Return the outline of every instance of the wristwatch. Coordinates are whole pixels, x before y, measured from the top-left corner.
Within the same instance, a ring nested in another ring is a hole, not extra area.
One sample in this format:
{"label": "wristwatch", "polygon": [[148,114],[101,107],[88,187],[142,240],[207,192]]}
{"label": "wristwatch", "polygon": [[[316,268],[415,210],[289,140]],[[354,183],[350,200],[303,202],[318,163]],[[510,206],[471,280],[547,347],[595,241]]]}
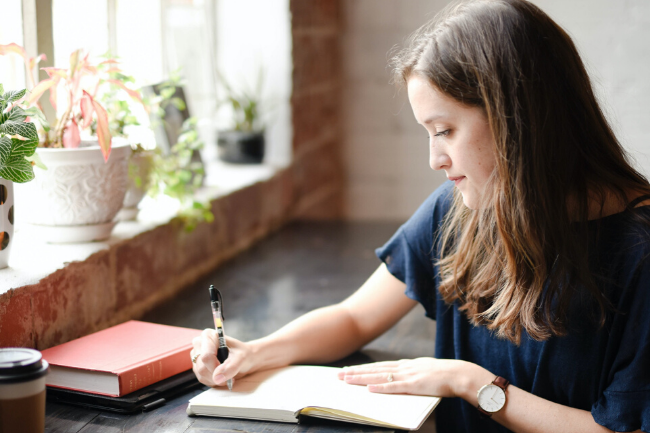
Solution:
{"label": "wristwatch", "polygon": [[477,393],[478,403],[478,410],[485,416],[490,417],[504,407],[506,402],[506,395],[505,391],[509,384],[509,381],[503,377],[497,376],[491,384],[487,384],[480,388]]}

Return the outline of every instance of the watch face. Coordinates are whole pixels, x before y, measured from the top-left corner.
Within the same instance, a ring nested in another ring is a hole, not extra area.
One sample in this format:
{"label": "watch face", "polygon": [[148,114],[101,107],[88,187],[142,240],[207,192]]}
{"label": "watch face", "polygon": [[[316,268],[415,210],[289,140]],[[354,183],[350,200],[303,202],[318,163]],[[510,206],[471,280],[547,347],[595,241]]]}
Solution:
{"label": "watch face", "polygon": [[493,384],[489,384],[482,387],[478,392],[478,403],[481,408],[487,412],[493,413],[499,411],[505,405],[506,399],[505,393],[503,389]]}

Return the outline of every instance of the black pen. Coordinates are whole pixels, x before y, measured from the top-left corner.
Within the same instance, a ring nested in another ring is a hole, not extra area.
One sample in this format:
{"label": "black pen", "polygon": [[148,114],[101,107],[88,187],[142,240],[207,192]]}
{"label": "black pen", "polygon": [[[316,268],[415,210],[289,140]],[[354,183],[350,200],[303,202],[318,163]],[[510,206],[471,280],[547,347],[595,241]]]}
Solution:
{"label": "black pen", "polygon": [[[219,346],[217,352],[217,358],[221,364],[228,358],[229,352],[226,342],[223,324],[223,306],[221,294],[212,284],[209,289],[211,301],[211,305],[215,328],[218,334]],[[232,390],[232,379],[227,379],[227,385],[229,390]]]}

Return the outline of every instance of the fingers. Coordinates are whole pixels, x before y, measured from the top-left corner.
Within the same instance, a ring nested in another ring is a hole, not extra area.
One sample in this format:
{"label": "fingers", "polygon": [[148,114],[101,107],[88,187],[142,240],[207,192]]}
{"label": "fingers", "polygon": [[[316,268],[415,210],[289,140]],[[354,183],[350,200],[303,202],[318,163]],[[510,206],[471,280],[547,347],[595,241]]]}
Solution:
{"label": "fingers", "polygon": [[194,358],[198,353],[199,355],[193,364],[193,370],[199,381],[208,386],[215,386],[212,376],[213,372],[219,363],[216,357],[216,353],[217,347],[215,331],[211,329],[205,329],[200,337],[193,338],[193,347],[191,354]]}
{"label": "fingers", "polygon": [[[227,337],[227,344],[229,348],[229,357],[222,363],[219,362],[216,355],[218,347],[218,338],[215,330],[211,329],[205,329],[200,337],[193,338],[193,348],[190,354],[195,362],[193,364],[193,370],[199,381],[204,384],[211,387],[218,386],[226,386],[229,379],[234,379],[235,376],[246,369],[242,370],[246,357],[249,352],[246,347],[246,343],[243,343],[236,339]],[[198,353],[198,357],[194,358]]]}
{"label": "fingers", "polygon": [[214,330],[210,329],[205,329],[202,334],[200,353],[199,359],[203,365],[207,370],[212,371],[216,368],[219,363],[216,356],[217,350],[217,339]]}
{"label": "fingers", "polygon": [[235,377],[239,372],[244,359],[244,356],[239,348],[239,341],[230,338],[228,341],[229,350],[229,355],[227,359],[214,370],[212,379],[216,385],[226,385],[226,381]]}
{"label": "fingers", "polygon": [[349,384],[361,385],[378,384],[382,384],[397,381],[397,375],[392,372],[381,372],[383,373],[362,374],[350,375],[346,375],[343,380]]}
{"label": "fingers", "polygon": [[349,384],[367,386],[371,392],[384,393],[397,393],[408,394],[412,389],[412,385],[409,381],[412,375],[404,370],[405,363],[409,360],[401,360],[397,361],[388,361],[373,363],[351,367],[346,367],[337,374],[339,378]]}
{"label": "fingers", "polygon": [[411,394],[410,389],[411,391],[412,386],[409,382],[405,381],[392,381],[394,382],[379,384],[369,384],[367,387],[369,391],[377,393],[394,394]]}
{"label": "fingers", "polygon": [[403,362],[402,360],[398,361],[387,361],[367,364],[351,367],[346,367],[339,371],[338,376],[339,379],[344,380],[346,376],[350,375],[355,376],[357,375],[386,373],[397,371],[400,366]]}

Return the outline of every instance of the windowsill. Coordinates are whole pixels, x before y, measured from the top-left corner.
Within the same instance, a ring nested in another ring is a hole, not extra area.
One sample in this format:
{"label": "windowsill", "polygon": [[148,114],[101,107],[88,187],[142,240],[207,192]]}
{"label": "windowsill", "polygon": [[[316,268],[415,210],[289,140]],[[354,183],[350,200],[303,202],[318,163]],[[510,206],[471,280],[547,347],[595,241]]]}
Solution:
{"label": "windowsill", "polygon": [[[120,222],[115,227],[110,238],[104,241],[74,244],[47,244],[29,232],[28,226],[21,226],[18,211],[16,224],[15,240],[11,253],[8,267],[0,270],[0,295],[16,288],[36,284],[42,279],[63,268],[70,262],[83,261],[96,252],[108,249],[114,245],[170,222],[175,216],[178,206],[174,200],[165,198],[157,200],[147,197],[140,203],[140,210],[137,220]],[[220,161],[213,161],[206,164],[205,186],[199,192],[199,198],[213,200],[240,190],[256,183],[269,180],[285,167],[266,165],[239,165],[224,163]]]}

